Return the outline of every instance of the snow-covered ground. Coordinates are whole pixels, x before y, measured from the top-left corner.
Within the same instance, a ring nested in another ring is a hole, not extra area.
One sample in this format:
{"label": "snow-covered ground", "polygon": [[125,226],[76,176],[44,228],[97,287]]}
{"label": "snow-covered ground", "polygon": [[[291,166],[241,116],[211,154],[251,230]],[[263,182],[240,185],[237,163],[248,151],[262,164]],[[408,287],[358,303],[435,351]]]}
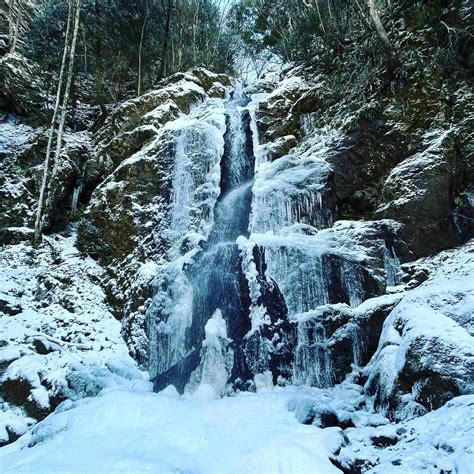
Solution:
{"label": "snow-covered ground", "polygon": [[[17,442],[0,450],[0,472],[63,473],[141,472],[178,473],[282,473],[308,474],[340,472],[328,459],[338,453],[342,462],[358,462],[363,472],[385,473],[392,472],[452,472],[469,474],[473,459],[472,432],[474,428],[474,396],[459,397],[438,411],[417,419],[397,425],[388,425],[386,420],[377,415],[358,413],[359,426],[343,431],[336,427],[322,429],[312,425],[301,424],[287,407],[293,398],[329,399],[339,391],[340,403],[350,403],[346,396],[354,393],[336,388],[334,393],[289,387],[263,391],[258,394],[245,393],[219,400],[185,399],[171,393],[155,393],[105,389],[99,397],[66,403]],[[394,440],[400,439],[393,447],[379,447]],[[381,425],[377,427],[363,426],[368,424]]]}
{"label": "snow-covered ground", "polygon": [[328,459],[327,453],[337,448],[341,437],[337,428],[324,431],[310,426],[299,424],[286,407],[287,396],[285,392],[271,392],[260,395],[248,394],[217,400],[185,400],[161,394],[115,391],[76,403],[74,407],[50,417],[20,442],[0,451],[0,469],[4,472],[159,472],[245,473],[283,472],[300,473],[304,472],[325,473],[338,472]]}

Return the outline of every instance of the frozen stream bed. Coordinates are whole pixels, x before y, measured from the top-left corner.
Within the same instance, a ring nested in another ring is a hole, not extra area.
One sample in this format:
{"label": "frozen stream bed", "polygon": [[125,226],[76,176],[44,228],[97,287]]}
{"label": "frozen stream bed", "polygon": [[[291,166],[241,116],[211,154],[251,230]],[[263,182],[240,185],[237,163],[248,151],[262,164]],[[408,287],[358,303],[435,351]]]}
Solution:
{"label": "frozen stream bed", "polygon": [[[345,458],[361,456],[379,463],[371,472],[447,472],[468,473],[472,455],[472,441],[474,397],[459,397],[436,412],[400,425],[382,425],[375,428],[362,425],[384,423],[378,415],[361,415],[359,427],[346,430],[345,434],[337,427],[323,429],[299,423],[286,406],[292,399],[323,391],[289,387],[263,390],[260,394],[245,393],[223,399],[207,400],[205,391],[193,399],[184,399],[172,393],[140,393],[120,390],[104,391],[99,397],[66,403],[64,407],[37,425],[32,431],[15,443],[0,450],[0,472],[56,473],[77,472],[250,473],[324,473],[341,472],[328,460],[336,451]],[[382,449],[370,443],[375,434],[389,436],[396,431],[403,433],[395,446]],[[351,391],[336,387],[331,394],[340,396],[339,403],[346,403]],[[331,392],[318,394],[327,398]]]}

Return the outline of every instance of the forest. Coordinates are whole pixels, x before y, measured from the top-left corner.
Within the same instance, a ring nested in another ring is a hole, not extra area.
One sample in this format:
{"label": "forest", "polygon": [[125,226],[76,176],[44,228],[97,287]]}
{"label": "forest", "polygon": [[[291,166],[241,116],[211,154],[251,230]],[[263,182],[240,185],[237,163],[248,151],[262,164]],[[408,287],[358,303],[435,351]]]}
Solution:
{"label": "forest", "polygon": [[0,473],[142,473],[257,474],[470,473],[474,464],[474,6],[472,0],[0,0]]}

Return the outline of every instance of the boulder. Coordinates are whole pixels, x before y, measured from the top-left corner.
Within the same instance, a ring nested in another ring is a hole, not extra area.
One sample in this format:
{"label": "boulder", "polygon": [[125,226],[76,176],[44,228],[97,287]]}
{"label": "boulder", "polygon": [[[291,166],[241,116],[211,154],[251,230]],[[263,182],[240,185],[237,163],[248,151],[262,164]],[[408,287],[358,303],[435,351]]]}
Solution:
{"label": "boulder", "polygon": [[474,297],[472,254],[474,250],[472,242],[454,251],[447,251],[433,258],[433,264],[437,269],[424,284],[407,293],[385,321],[377,351],[365,370],[368,379],[365,387],[368,394],[375,395],[375,407],[395,421],[438,408],[452,398],[462,394],[472,393],[474,376],[474,356],[473,349],[474,319],[469,303]]}
{"label": "boulder", "polygon": [[23,311],[21,306],[19,304],[10,302],[1,298],[0,299],[0,313],[2,313],[9,316],[14,316],[21,313]]}
{"label": "boulder", "polygon": [[294,411],[296,419],[299,423],[316,426],[320,428],[323,428],[339,426],[340,424],[336,411],[329,406],[321,403],[309,397],[298,398],[290,400],[288,407],[289,411]]}
{"label": "boulder", "polygon": [[393,446],[397,444],[399,438],[395,435],[379,434],[381,435],[372,435],[370,439],[373,445],[380,448],[385,448],[389,446]]}

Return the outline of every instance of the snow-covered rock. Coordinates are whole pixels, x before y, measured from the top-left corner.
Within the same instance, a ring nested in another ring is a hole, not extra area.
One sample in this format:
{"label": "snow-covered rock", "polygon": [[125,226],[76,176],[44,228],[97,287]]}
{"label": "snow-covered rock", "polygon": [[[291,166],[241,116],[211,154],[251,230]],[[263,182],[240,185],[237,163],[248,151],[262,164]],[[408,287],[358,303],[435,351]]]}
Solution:
{"label": "snow-covered rock", "polygon": [[369,394],[375,394],[375,406],[392,418],[398,420],[440,407],[454,396],[473,393],[474,367],[473,340],[474,316],[474,248],[472,241],[458,249],[444,252],[434,258],[432,263],[437,269],[422,285],[406,294],[385,321],[377,352],[365,370],[368,377],[366,388]]}
{"label": "snow-covered rock", "polygon": [[44,92],[45,88],[41,80],[41,74],[38,66],[20,54],[16,53],[9,53],[4,55],[0,56],[0,109],[2,109],[22,114],[30,112],[31,113],[37,112],[37,109],[42,107],[46,101],[46,97]]}
{"label": "snow-covered rock", "polygon": [[[462,174],[463,164],[461,158],[456,153],[455,148],[457,130],[453,129],[428,131],[424,137],[423,150],[409,157],[392,169],[383,186],[384,202],[377,211],[377,215],[387,218],[393,218],[405,224],[406,239],[417,254],[423,256],[463,242],[463,234],[459,235],[459,231],[452,219],[452,212],[455,206],[455,200]],[[465,209],[466,215],[469,219],[469,210]],[[426,235],[435,236],[426,240]]]}

